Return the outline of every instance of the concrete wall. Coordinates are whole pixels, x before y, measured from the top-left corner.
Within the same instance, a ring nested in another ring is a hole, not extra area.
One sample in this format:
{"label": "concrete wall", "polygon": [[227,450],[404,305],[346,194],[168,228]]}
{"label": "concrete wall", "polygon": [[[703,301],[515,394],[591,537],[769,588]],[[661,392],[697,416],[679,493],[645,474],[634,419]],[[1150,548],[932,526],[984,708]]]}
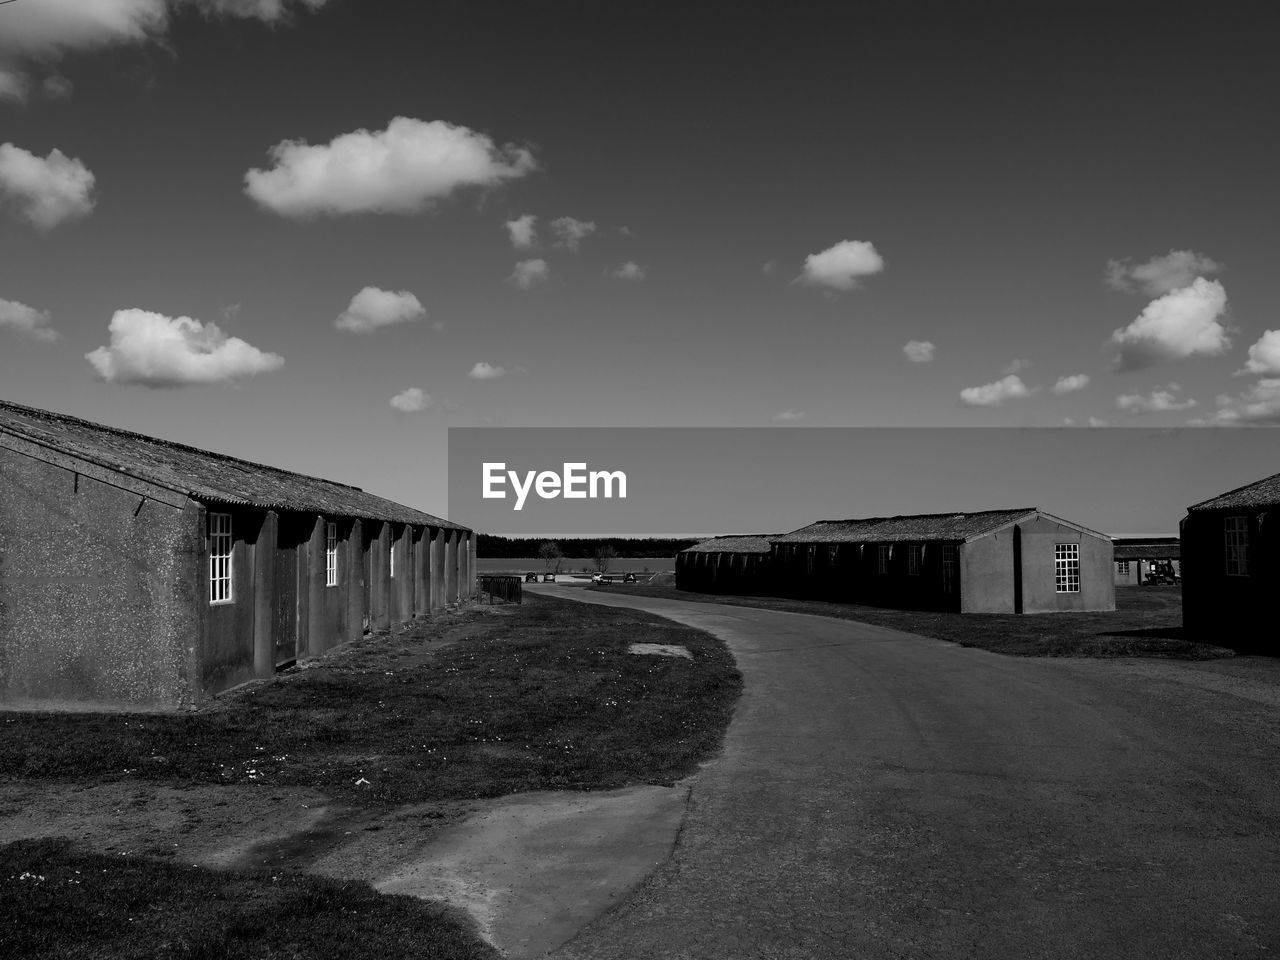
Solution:
{"label": "concrete wall", "polygon": [[[1275,597],[1280,578],[1280,510],[1255,508],[1220,511],[1198,511],[1187,516],[1181,524],[1181,567],[1184,628],[1189,639],[1253,653],[1280,654],[1275,623]],[[1227,516],[1248,518],[1247,575],[1227,574],[1224,521]]]}
{"label": "concrete wall", "polygon": [[[1115,609],[1114,555],[1113,546],[1109,539],[1085,533],[1044,516],[1019,524],[1022,568],[1022,613],[1033,613],[1076,611],[1106,611]],[[1080,545],[1080,591],[1073,593],[1057,593],[1055,583],[1055,545],[1059,543],[1075,543]]]}

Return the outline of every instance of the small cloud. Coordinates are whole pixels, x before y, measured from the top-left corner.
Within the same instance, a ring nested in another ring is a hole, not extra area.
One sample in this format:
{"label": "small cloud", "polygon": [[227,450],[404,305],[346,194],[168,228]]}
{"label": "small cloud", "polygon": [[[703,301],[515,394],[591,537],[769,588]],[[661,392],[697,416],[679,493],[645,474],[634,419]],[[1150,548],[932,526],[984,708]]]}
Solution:
{"label": "small cloud", "polygon": [[41,93],[47,99],[67,99],[71,97],[74,91],[74,84],[66,77],[55,74],[45,78],[41,85]]}
{"label": "small cloud", "polygon": [[902,350],[907,359],[914,363],[926,363],[934,361],[935,345],[929,341],[910,340],[902,346]]}
{"label": "small cloud", "polygon": [[596,223],[582,221],[566,216],[557,219],[551,222],[551,229],[558,239],[557,245],[575,251],[579,248],[580,242],[596,230]]}
{"label": "small cloud", "polygon": [[1014,358],[1000,371],[1006,375],[1019,373],[1033,365],[1031,361],[1023,358]]}
{"label": "small cloud", "polygon": [[6,100],[21,104],[27,101],[29,94],[29,81],[24,74],[0,67],[0,101]]}
{"label": "small cloud", "polygon": [[1247,362],[1243,370],[1237,373],[1263,374],[1268,375],[1280,375],[1280,330],[1269,330],[1264,332],[1261,338],[1249,348]]}
{"label": "small cloud", "polygon": [[1106,281],[1109,286],[1128,292],[1139,292],[1151,297],[1158,297],[1189,286],[1196,278],[1220,271],[1222,266],[1209,258],[1188,250],[1173,250],[1167,255],[1154,258],[1143,264],[1131,265],[1128,260],[1110,260],[1107,265]]}
{"label": "small cloud", "polygon": [[786,423],[791,423],[803,420],[805,416],[805,412],[794,409],[788,409],[774,415],[771,419],[773,422]]}
{"label": "small cloud", "polygon": [[632,261],[628,261],[608,272],[612,278],[633,281],[643,281],[647,275],[647,268]]}
{"label": "small cloud", "polygon": [[0,144],[0,200],[8,200],[16,209],[18,214],[42,231],[46,231],[63,222],[88,215],[94,207],[93,191],[95,177],[80,160],[68,157],[55,147],[44,159],[10,143]]}
{"label": "small cloud", "polygon": [[476,363],[468,375],[471,379],[484,380],[500,378],[505,375],[507,371],[504,367],[492,365],[486,362],[481,361]]}
{"label": "small cloud", "polygon": [[761,273],[766,276],[773,276],[777,268],[777,260],[771,259],[762,264]]}
{"label": "small cloud", "polygon": [[536,226],[537,216],[532,214],[525,214],[515,219],[505,222],[504,226],[508,233],[513,247],[518,248],[528,248],[533,246],[537,243]]}
{"label": "small cloud", "polygon": [[1085,374],[1061,376],[1054,385],[1052,389],[1054,394],[1062,395],[1083,390],[1090,382],[1090,377]]}
{"label": "small cloud", "polygon": [[433,399],[420,388],[413,387],[405,390],[390,398],[389,402],[390,406],[400,411],[407,413],[419,412],[433,405]]}
{"label": "small cloud", "polygon": [[1091,427],[1110,427],[1110,421],[1092,416],[1088,417],[1088,425]]}
{"label": "small cloud", "polygon": [[519,288],[527,290],[548,280],[550,275],[549,267],[545,260],[539,258],[525,260],[518,262],[508,280]]}
{"label": "small cloud", "polygon": [[468,186],[489,187],[527,174],[537,167],[530,150],[509,144],[499,148],[487,135],[444,121],[426,121],[400,116],[391,120],[384,131],[362,129],[336,137],[327,144],[312,145],[300,140],[283,140],[270,149],[271,169],[250,169],[245,176],[245,192],[261,206],[281,215],[291,217],[369,213],[411,214],[423,211],[455,191]]}
{"label": "small cloud", "polygon": [[632,231],[628,226],[624,225],[617,228],[618,234],[624,236],[632,236]]}
{"label": "small cloud", "polygon": [[1231,345],[1226,329],[1219,321],[1227,307],[1227,295],[1221,283],[1197,277],[1189,286],[1172,291],[1150,302],[1140,315],[1126,327],[1115,330],[1110,340],[1119,347],[1118,366],[1122,371],[1141,369],[1158,363],[1200,355],[1207,356],[1220,355]]}
{"label": "small cloud", "polygon": [[966,388],[961,391],[960,398],[966,405],[992,407],[1001,405],[1007,400],[1027,397],[1031,392],[1019,377],[1011,374],[998,381],[980,386]]}
{"label": "small cloud", "polygon": [[443,332],[445,330],[446,326],[442,320],[437,319],[432,321],[431,326],[433,331],[437,333]]}
{"label": "small cloud", "polygon": [[354,296],[346,310],[335,320],[334,325],[339,330],[355,333],[371,333],[379,328],[395,324],[419,320],[425,316],[425,310],[415,295],[407,291],[393,292],[370,286],[364,288]]}
{"label": "small cloud", "polygon": [[1170,383],[1166,389],[1155,388],[1148,396],[1137,394],[1127,394],[1116,397],[1116,406],[1118,410],[1131,414],[1138,414],[1175,411],[1188,409],[1197,405],[1194,399],[1179,401],[1175,395],[1181,388],[1177,383]]}
{"label": "small cloud", "polygon": [[1280,378],[1264,378],[1238,396],[1221,395],[1215,400],[1218,408],[1211,416],[1188,421],[1192,426],[1235,426],[1258,425],[1275,426],[1280,425]]}
{"label": "small cloud", "polygon": [[19,302],[0,299],[0,329],[9,329],[37,341],[49,343],[60,339],[61,335],[50,326],[50,312],[40,311]]}
{"label": "small cloud", "polygon": [[859,278],[881,272],[885,266],[884,261],[871,242],[843,240],[821,252],[807,256],[799,282],[841,291],[851,290],[857,286]]}
{"label": "small cloud", "polygon": [[102,380],[124,384],[137,384],[154,388],[228,382],[278,369],[285,361],[278,355],[262,351],[239,338],[229,337],[213,323],[204,324],[188,317],[173,318],[140,309],[115,311],[109,325],[110,343],[85,355]]}
{"label": "small cloud", "polygon": [[288,19],[292,13],[291,6],[303,6],[310,10],[319,10],[330,0],[179,0],[187,5],[196,7],[207,17],[221,16],[248,19],[257,19],[263,22],[273,24]]}

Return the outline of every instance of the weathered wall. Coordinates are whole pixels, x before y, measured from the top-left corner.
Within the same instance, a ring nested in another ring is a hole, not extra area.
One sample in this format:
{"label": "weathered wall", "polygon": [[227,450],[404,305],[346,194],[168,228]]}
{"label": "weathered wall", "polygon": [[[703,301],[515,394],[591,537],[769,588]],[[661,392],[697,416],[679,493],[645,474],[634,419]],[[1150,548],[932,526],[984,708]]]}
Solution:
{"label": "weathered wall", "polygon": [[967,613],[1015,613],[1015,557],[1014,552],[1015,530],[1010,528],[958,546],[961,586],[961,611]]}
{"label": "weathered wall", "polygon": [[[1115,609],[1114,550],[1110,540],[1088,534],[1044,517],[1038,517],[1020,524],[1022,568],[1022,612],[1033,613],[1072,611],[1106,611]],[[1059,543],[1078,543],[1080,547],[1080,591],[1076,593],[1057,593],[1055,583],[1055,545]]]}
{"label": "weathered wall", "polygon": [[[199,559],[194,575],[197,581],[196,612],[201,621],[197,655],[200,666],[199,679],[202,693],[214,693],[254,677],[254,653],[256,576],[255,571],[259,555],[257,542],[263,530],[265,512],[238,510],[227,507],[215,507],[207,510],[200,508],[197,526],[201,541]],[[209,543],[206,535],[208,512],[230,513],[232,520],[232,598],[230,602],[209,603]],[[264,549],[261,555],[266,556],[270,550]]]}
{"label": "weathered wall", "polygon": [[[1189,639],[1244,651],[1272,655],[1280,654],[1280,646],[1275,625],[1275,590],[1280,581],[1280,510],[1230,510],[1190,513],[1181,525],[1182,558],[1181,565],[1184,628]],[[1228,575],[1223,520],[1228,516],[1248,516],[1247,576]]]}
{"label": "weathered wall", "polygon": [[[194,580],[201,542],[195,505],[181,506],[182,497],[125,479],[128,490],[62,466],[49,464],[7,447],[0,448],[0,702],[9,706],[67,701],[123,705],[188,705],[196,699],[194,603],[200,584]],[[143,499],[147,490],[167,500]]]}

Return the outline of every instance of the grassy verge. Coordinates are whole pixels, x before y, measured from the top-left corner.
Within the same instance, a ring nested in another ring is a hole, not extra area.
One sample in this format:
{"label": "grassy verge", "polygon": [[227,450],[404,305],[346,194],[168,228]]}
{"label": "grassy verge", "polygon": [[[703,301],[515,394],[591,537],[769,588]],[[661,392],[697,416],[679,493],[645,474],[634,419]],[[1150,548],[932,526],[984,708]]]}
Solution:
{"label": "grassy verge", "polygon": [[[311,786],[342,800],[388,804],[504,795],[531,790],[611,788],[641,782],[669,782],[687,774],[717,751],[742,683],[728,650],[713,636],[647,614],[529,596],[523,606],[467,614],[482,635],[445,646],[434,642],[460,621],[431,621],[395,637],[375,637],[320,662],[232,697],[210,710],[190,715],[13,713],[0,716],[0,777],[89,781],[131,778],[169,783],[252,783]],[[643,641],[686,645],[694,659],[629,655],[628,644]]]}
{"label": "grassy verge", "polygon": [[210,871],[139,858],[81,853],[64,840],[29,840],[0,847],[0,955],[10,960],[22,958],[112,958],[307,958],[311,960],[387,960],[429,956],[443,960],[496,960],[498,953],[478,938],[470,925],[442,908],[412,898],[381,895],[364,883],[335,881],[293,874]]}
{"label": "grassy verge", "polygon": [[1182,636],[1180,587],[1117,586],[1115,612],[1030,615],[968,614],[890,609],[864,605],[768,597],[738,597],[676,590],[671,576],[644,583],[624,586],[594,585],[587,589],[681,600],[719,603],[856,620],[1009,655],[1024,656],[1153,657],[1188,659],[1208,659],[1234,656],[1233,650],[1187,640]]}

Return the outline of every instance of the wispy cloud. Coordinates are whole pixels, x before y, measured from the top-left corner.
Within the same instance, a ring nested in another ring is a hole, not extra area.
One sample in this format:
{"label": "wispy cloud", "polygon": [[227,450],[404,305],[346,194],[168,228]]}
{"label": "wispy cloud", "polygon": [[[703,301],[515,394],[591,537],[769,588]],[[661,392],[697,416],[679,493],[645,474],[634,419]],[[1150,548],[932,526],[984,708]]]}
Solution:
{"label": "wispy cloud", "polygon": [[910,340],[902,346],[902,350],[907,359],[914,363],[927,363],[934,361],[935,351],[935,345],[929,341]]}
{"label": "wispy cloud", "polygon": [[171,317],[135,308],[115,312],[109,324],[110,343],[85,355],[102,380],[124,384],[137,384],[154,388],[228,382],[278,369],[285,362],[281,356],[263,351],[238,338],[228,336],[213,323],[204,324],[189,317]]}
{"label": "wispy cloud", "polygon": [[1062,395],[1083,390],[1090,382],[1090,377],[1086,374],[1074,374],[1060,377],[1054,385],[1051,391],[1055,394]]}
{"label": "wispy cloud", "polygon": [[545,260],[538,258],[519,261],[516,265],[507,280],[521,289],[529,289],[548,280],[550,276],[550,269]]}
{"label": "wispy cloud", "polygon": [[421,389],[416,387],[411,387],[393,396],[389,401],[390,406],[402,412],[411,413],[423,411],[434,404],[433,399]]}
{"label": "wispy cloud", "polygon": [[498,148],[489,137],[468,128],[443,121],[425,121],[401,116],[392,119],[384,131],[362,129],[336,137],[327,144],[312,145],[300,140],[284,140],[269,150],[273,165],[270,169],[252,169],[245,174],[245,192],[263,207],[285,216],[298,217],[368,213],[414,214],[426,209],[455,191],[468,186],[487,187],[526,175],[537,167],[530,150],[509,144]]}
{"label": "wispy cloud", "polygon": [[632,281],[643,281],[647,276],[647,267],[641,265],[633,261],[628,261],[609,271],[610,276],[617,279]]}
{"label": "wispy cloud", "polygon": [[1012,374],[992,383],[963,389],[960,393],[960,398],[966,405],[992,407],[1001,405],[1009,400],[1028,397],[1031,392],[1019,377]]}
{"label": "wispy cloud", "polygon": [[487,362],[482,361],[476,363],[468,374],[469,378],[480,380],[486,380],[499,378],[505,375],[507,371],[504,367],[492,365]]}
{"label": "wispy cloud", "polygon": [[818,253],[807,256],[799,282],[832,290],[847,291],[856,287],[860,278],[881,272],[885,267],[884,261],[871,242],[844,240]]}
{"label": "wispy cloud", "polygon": [[61,335],[50,324],[50,312],[41,311],[16,301],[0,299],[0,329],[8,329],[35,340],[48,343],[58,340]]}
{"label": "wispy cloud", "polygon": [[581,221],[569,216],[565,216],[552,221],[550,225],[553,232],[557,238],[557,245],[574,251],[578,251],[581,241],[596,231],[596,223],[588,221]]}
{"label": "wispy cloud", "polygon": [[805,417],[805,412],[794,409],[787,409],[772,416],[771,421],[781,423],[792,423],[802,421]]}
{"label": "wispy cloud", "polygon": [[1216,398],[1217,409],[1212,415],[1190,421],[1191,425],[1227,426],[1265,425],[1270,426],[1280,425],[1280,378],[1264,378],[1237,396],[1221,395]]}
{"label": "wispy cloud", "polygon": [[0,144],[0,200],[6,201],[20,217],[28,221],[41,231],[47,231],[61,223],[88,215],[94,207],[93,190],[96,176],[78,159],[70,158],[55,147],[44,159],[10,143]]}
{"label": "wispy cloud", "polygon": [[1139,292],[1151,297],[1159,297],[1176,290],[1190,286],[1195,279],[1220,271],[1223,266],[1208,257],[1189,250],[1172,250],[1167,255],[1155,257],[1145,263],[1134,265],[1128,260],[1109,260],[1106,271],[1106,282],[1112,287],[1129,292]]}
{"label": "wispy cloud", "polygon": [[420,320],[427,313],[415,295],[407,291],[393,292],[369,286],[364,288],[354,296],[346,310],[335,320],[334,325],[339,330],[355,333],[370,333],[385,326]]}
{"label": "wispy cloud", "polygon": [[525,214],[515,219],[505,222],[504,226],[507,231],[513,247],[520,249],[534,246],[537,241],[536,227],[537,217],[532,214]]}
{"label": "wispy cloud", "polygon": [[1182,390],[1178,383],[1171,383],[1165,388],[1155,388],[1149,395],[1129,394],[1118,396],[1116,400],[1116,409],[1131,414],[1140,414],[1178,411],[1194,407],[1198,404],[1194,399],[1180,400],[1175,395]]}
{"label": "wispy cloud", "polygon": [[1012,374],[1017,374],[1032,366],[1032,362],[1024,358],[1015,358],[1003,367],[1001,372],[1007,375]]}
{"label": "wispy cloud", "polygon": [[1197,278],[1188,286],[1174,290],[1150,302],[1140,315],[1126,327],[1115,330],[1110,341],[1118,347],[1118,365],[1120,370],[1137,370],[1163,362],[1197,356],[1221,355],[1231,345],[1226,329],[1220,321],[1227,308],[1227,294],[1220,282]]}
{"label": "wispy cloud", "polygon": [[1248,349],[1248,359],[1244,368],[1237,373],[1261,374],[1268,375],[1280,375],[1280,330],[1268,330]]}

